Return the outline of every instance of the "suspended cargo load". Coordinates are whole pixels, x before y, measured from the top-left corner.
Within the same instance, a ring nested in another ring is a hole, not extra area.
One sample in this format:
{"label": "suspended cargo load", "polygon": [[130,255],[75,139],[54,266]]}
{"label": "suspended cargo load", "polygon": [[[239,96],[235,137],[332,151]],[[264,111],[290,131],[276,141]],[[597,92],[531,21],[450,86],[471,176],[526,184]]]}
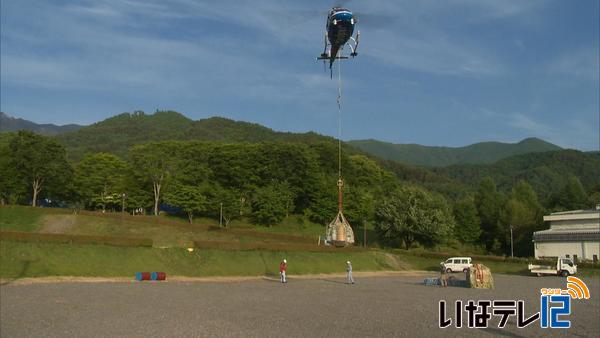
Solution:
{"label": "suspended cargo load", "polygon": [[338,212],[337,216],[334,219],[328,226],[326,231],[326,241],[330,244],[336,246],[345,246],[350,245],[354,243],[354,236],[353,231],[351,227],[345,218],[342,212]]}
{"label": "suspended cargo load", "polygon": [[346,219],[343,213],[343,183],[342,179],[338,179],[338,213],[334,219],[329,224],[326,229],[326,237],[325,239],[327,244],[342,247],[354,244],[354,234],[352,228]]}

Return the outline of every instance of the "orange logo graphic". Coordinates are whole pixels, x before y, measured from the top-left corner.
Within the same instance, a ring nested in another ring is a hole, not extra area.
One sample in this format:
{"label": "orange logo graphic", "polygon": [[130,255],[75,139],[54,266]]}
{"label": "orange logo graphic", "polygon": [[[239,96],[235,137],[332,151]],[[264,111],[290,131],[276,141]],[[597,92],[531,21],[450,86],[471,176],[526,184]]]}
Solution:
{"label": "orange logo graphic", "polygon": [[567,289],[562,292],[564,294],[569,294],[572,299],[590,299],[590,292],[585,282],[576,277],[570,276],[567,279]]}

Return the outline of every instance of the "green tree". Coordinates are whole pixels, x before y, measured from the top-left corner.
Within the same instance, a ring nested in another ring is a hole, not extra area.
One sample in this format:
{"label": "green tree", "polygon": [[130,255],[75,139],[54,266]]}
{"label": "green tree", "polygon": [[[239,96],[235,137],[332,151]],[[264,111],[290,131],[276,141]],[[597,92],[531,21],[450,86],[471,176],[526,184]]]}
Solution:
{"label": "green tree", "polygon": [[510,196],[503,207],[500,216],[500,223],[502,226],[502,233],[504,252],[510,254],[510,231],[512,226],[513,233],[514,251],[517,256],[530,256],[533,252],[531,242],[534,231],[540,230],[543,224],[543,209],[539,202],[536,194],[531,185],[524,181],[519,181],[513,188]]}
{"label": "green tree", "polygon": [[570,176],[565,184],[559,192],[554,198],[555,202],[555,208],[559,210],[575,210],[584,209],[589,207],[589,202],[587,194],[580,180],[575,176]]}
{"label": "green tree", "polygon": [[475,203],[479,217],[481,221],[481,238],[489,253],[491,251],[499,250],[501,243],[497,238],[501,238],[501,231],[499,224],[500,211],[502,204],[502,196],[497,192],[495,183],[492,178],[488,177],[482,180],[475,196]]}
{"label": "green tree", "polygon": [[0,199],[0,205],[9,204],[15,204],[22,200],[27,193],[27,186],[20,180],[15,167],[13,165],[12,153],[9,146],[11,141],[16,134],[14,133],[4,133],[0,135],[0,174]]}
{"label": "green tree", "polygon": [[141,209],[145,210],[151,208],[153,205],[153,194],[146,189],[144,189],[144,180],[138,177],[134,171],[130,167],[127,173],[125,183],[125,189],[126,193],[125,200],[125,208],[128,210],[134,210]]}
{"label": "green tree", "polygon": [[600,205],[600,184],[597,184],[591,188],[589,192],[589,205],[591,208],[595,208]]}
{"label": "green tree", "polygon": [[443,197],[432,194],[420,188],[414,187],[406,187],[395,191],[385,197],[375,210],[375,226],[381,237],[394,241],[401,240],[404,244],[405,248],[409,249],[414,242],[418,242],[429,247],[445,240],[452,231],[454,224],[454,220],[451,211]]}
{"label": "green tree", "polygon": [[375,199],[372,193],[365,188],[345,187],[344,200],[344,213],[349,222],[358,226],[363,226],[363,222],[367,222],[372,221],[374,217]]}
{"label": "green tree", "polygon": [[221,210],[223,215],[224,226],[228,227],[231,221],[239,217],[239,194],[233,190],[224,188],[219,185],[214,185],[209,188],[207,196],[208,200],[208,205],[207,209],[209,216],[219,219],[221,216]]}
{"label": "green tree", "polygon": [[74,178],[75,188],[87,208],[92,208],[99,205],[104,211],[109,203],[114,206],[122,204],[122,196],[126,191],[126,185],[127,163],[114,155],[106,153],[87,154],[81,162],[76,165]]}
{"label": "green tree", "polygon": [[455,204],[453,209],[456,222],[455,231],[455,236],[461,243],[475,243],[479,238],[481,234],[480,221],[473,197],[469,196],[460,200]]}
{"label": "green tree", "polygon": [[268,185],[257,189],[252,199],[251,206],[253,220],[257,223],[270,226],[282,221],[286,214],[286,205],[291,204],[289,192],[285,191],[288,185],[276,181]]}
{"label": "green tree", "polygon": [[304,212],[311,221],[321,224],[328,224],[337,214],[337,188],[335,179],[326,177],[322,174],[318,175],[316,187],[312,191],[308,192],[308,198],[310,202]]}
{"label": "green tree", "polygon": [[205,211],[207,207],[207,199],[203,192],[202,188],[193,186],[178,184],[172,184],[167,193],[165,193],[165,201],[170,205],[181,208],[187,215],[190,223],[193,223],[193,216]]}
{"label": "green tree", "polygon": [[64,147],[51,138],[46,137],[27,131],[19,131],[15,137],[11,140],[9,147],[11,154],[11,161],[10,166],[15,169],[17,177],[28,186],[31,192],[31,204],[35,207],[42,191],[46,187],[49,194],[51,192],[59,196],[63,187],[68,184],[72,178],[72,169],[66,159],[66,153]]}
{"label": "green tree", "polygon": [[387,173],[373,160],[363,155],[349,155],[348,160],[349,164],[345,171],[348,178],[348,184],[363,187],[365,188],[378,186],[390,181],[391,176]]}
{"label": "green tree", "polygon": [[138,175],[143,178],[152,185],[152,190],[154,198],[153,212],[156,217],[159,213],[159,204],[162,197],[162,190],[167,183],[174,169],[174,160],[177,156],[177,143],[173,142],[162,142],[158,143],[150,143],[134,146],[131,150],[131,158],[132,166]]}

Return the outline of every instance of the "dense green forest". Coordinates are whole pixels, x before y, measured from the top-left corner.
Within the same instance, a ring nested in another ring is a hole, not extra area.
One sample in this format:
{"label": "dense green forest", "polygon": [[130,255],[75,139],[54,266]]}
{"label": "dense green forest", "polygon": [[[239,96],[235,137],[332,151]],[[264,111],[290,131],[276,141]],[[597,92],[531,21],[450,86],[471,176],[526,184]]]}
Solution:
{"label": "dense green forest", "polygon": [[148,114],[139,111],[132,113],[124,113],[94,124],[73,132],[64,133],[57,136],[57,140],[67,148],[70,159],[80,161],[87,152],[110,152],[122,157],[127,157],[131,146],[145,142],[169,140],[188,140],[230,142],[256,142],[271,141],[304,142],[308,143],[333,141],[333,138],[320,135],[312,132],[304,133],[287,133],[274,131],[261,125],[216,117],[194,121],[177,112],[169,111],[158,111],[153,114]]}
{"label": "dense green forest", "polygon": [[574,150],[555,151],[514,156],[489,165],[468,165],[452,166],[444,168],[436,168],[432,170],[436,174],[453,179],[474,190],[484,177],[490,177],[494,179],[500,192],[508,194],[516,183],[521,180],[528,182],[534,189],[543,204],[552,209],[553,201],[570,179],[575,178],[583,184],[590,193],[597,191],[600,187],[600,152],[582,152]]}
{"label": "dense green forest", "polygon": [[[226,225],[233,219],[243,217],[263,226],[276,226],[285,217],[292,214],[325,225],[335,216],[337,205],[337,140],[311,133],[303,134],[279,133],[257,125],[217,118],[193,122],[178,113],[166,112],[147,116],[140,113],[120,115],[98,124],[56,137],[47,137],[24,131],[0,134],[0,204],[33,204],[44,199],[75,209],[126,211],[142,210],[156,214],[163,208],[169,212],[183,215],[193,222],[195,217],[218,217],[222,205]],[[379,245],[398,247],[449,245],[463,244],[477,246],[490,253],[507,254],[509,225],[514,224],[517,255],[531,255],[531,233],[543,228],[542,215],[557,210],[590,208],[600,201],[600,154],[565,150],[510,157],[490,165],[465,165],[431,169],[411,166],[365,154],[345,146],[342,159],[346,216],[354,227],[370,222],[379,234]]]}

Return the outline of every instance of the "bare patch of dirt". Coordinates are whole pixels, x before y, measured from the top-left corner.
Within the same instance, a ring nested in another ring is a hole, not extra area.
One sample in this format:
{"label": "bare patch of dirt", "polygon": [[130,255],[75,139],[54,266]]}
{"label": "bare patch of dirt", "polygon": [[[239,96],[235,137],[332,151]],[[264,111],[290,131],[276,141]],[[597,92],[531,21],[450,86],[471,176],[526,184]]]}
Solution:
{"label": "bare patch of dirt", "polygon": [[44,233],[48,233],[61,234],[68,233],[74,226],[76,222],[76,215],[46,215],[42,220],[42,226],[39,232]]}
{"label": "bare patch of dirt", "polygon": [[386,262],[389,266],[395,270],[410,270],[410,265],[395,255],[387,253],[384,254],[386,261]]}

